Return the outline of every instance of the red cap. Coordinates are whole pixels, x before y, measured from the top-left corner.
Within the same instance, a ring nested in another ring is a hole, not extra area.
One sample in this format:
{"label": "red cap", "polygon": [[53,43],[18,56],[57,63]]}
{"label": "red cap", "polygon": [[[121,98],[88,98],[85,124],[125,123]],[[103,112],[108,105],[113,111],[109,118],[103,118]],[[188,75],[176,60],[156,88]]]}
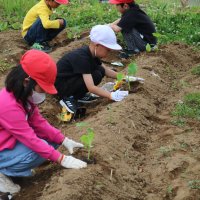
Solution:
{"label": "red cap", "polygon": [[51,57],[47,54],[41,51],[37,50],[29,50],[23,55],[20,61],[20,65],[21,64],[23,69],[32,79],[36,81],[39,86],[47,93],[51,94],[55,94],[58,92],[57,91],[54,85],[57,73],[57,68],[55,63]]}
{"label": "red cap", "polygon": [[69,3],[69,1],[67,0],[55,0],[55,2],[57,2],[59,4],[63,4],[64,5]]}
{"label": "red cap", "polygon": [[128,3],[131,3],[135,1],[133,0],[109,0],[109,3],[114,4]]}

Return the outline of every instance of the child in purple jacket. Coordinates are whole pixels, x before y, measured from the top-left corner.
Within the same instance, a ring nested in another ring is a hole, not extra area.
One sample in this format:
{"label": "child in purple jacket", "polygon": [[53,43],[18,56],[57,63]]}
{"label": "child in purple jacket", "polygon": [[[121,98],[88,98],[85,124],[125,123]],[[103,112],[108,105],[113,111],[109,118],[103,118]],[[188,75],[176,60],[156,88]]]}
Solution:
{"label": "child in purple jacket", "polygon": [[54,84],[57,72],[56,65],[49,55],[43,52],[36,50],[30,50],[23,55],[19,65],[11,70],[6,79],[5,84],[6,86],[0,92],[0,174],[0,193],[16,193],[20,191],[20,186],[12,182],[9,176],[19,177],[22,176],[32,176],[32,169],[42,164],[46,160],[50,160],[58,163],[67,168],[79,169],[87,166],[86,163],[71,156],[65,156],[55,149],[61,144],[68,149],[69,153],[73,153],[73,147],[83,147],[83,145],[65,137],[59,130],[51,126],[40,114],[36,105],[37,104],[43,102],[45,99],[45,93],[54,94],[58,92],[54,86]]}

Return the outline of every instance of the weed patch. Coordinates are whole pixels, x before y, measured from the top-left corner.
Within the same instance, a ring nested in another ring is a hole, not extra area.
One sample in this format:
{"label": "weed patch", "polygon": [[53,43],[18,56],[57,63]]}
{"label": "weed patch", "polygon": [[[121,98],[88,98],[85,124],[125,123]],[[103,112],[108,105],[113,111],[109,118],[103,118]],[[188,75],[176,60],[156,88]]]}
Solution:
{"label": "weed patch", "polygon": [[192,180],[188,182],[188,186],[192,189],[200,189],[200,180]]}
{"label": "weed patch", "polygon": [[192,93],[185,96],[183,102],[178,103],[175,108],[175,109],[172,113],[172,115],[178,117],[179,119],[182,118],[193,118],[199,120],[200,120],[200,93]]}
{"label": "weed patch", "polygon": [[0,61],[0,72],[2,73],[6,71],[6,70],[10,68],[10,64],[4,61]]}
{"label": "weed patch", "polygon": [[193,75],[197,75],[200,76],[200,65],[199,65],[195,67],[191,70],[191,72]]}

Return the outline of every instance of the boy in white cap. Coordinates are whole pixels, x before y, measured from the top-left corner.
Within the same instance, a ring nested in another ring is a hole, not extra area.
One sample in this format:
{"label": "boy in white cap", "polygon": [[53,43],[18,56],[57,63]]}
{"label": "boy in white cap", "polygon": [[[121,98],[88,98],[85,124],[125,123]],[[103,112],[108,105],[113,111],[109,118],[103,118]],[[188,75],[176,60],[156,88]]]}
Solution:
{"label": "boy in white cap", "polygon": [[43,51],[47,53],[51,51],[53,49],[49,46],[48,41],[50,41],[58,35],[66,26],[66,21],[62,18],[54,20],[50,20],[50,16],[52,15],[54,9],[58,7],[62,4],[66,5],[67,3],[68,5],[68,0],[40,0],[40,2],[38,3],[29,10],[24,19],[23,24],[22,31],[22,35],[25,41],[30,45],[32,49],[35,49]]}
{"label": "boy in white cap", "polygon": [[121,50],[121,46],[117,42],[116,36],[113,30],[109,26],[105,25],[98,25],[93,27],[90,33],[90,42],[89,46],[84,46],[69,53],[63,56],[57,63],[57,76],[55,84],[58,94],[61,99],[60,104],[66,108],[70,113],[75,113],[77,109],[77,102],[85,103],[89,103],[97,99],[87,93],[89,92],[97,95],[103,97],[116,101],[121,101],[128,95],[128,91],[124,91],[108,92],[97,86],[102,80],[104,76],[116,79],[117,73],[101,64],[100,58],[104,58],[108,55],[111,50]]}

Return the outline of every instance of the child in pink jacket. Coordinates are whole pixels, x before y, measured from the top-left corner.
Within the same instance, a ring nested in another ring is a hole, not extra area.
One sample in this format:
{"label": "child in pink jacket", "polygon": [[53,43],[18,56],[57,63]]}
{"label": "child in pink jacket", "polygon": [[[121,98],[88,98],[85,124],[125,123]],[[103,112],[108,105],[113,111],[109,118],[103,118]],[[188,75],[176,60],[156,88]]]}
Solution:
{"label": "child in pink jacket", "polygon": [[73,153],[73,147],[83,147],[83,145],[67,138],[57,129],[51,126],[40,114],[36,105],[37,104],[43,102],[45,99],[45,93],[54,94],[58,92],[54,86],[54,84],[57,72],[56,69],[56,65],[49,55],[43,52],[36,50],[30,50],[23,55],[19,65],[13,69],[8,75],[5,82],[6,87],[0,91],[0,173],[0,192],[16,193],[20,191],[20,186],[12,182],[7,176],[13,176],[17,177],[22,176],[32,176],[32,169],[40,165],[46,160],[50,160],[58,163],[67,168],[79,169],[87,166],[86,163],[71,156],[65,156],[55,149],[60,145],[64,145],[70,153]]}

